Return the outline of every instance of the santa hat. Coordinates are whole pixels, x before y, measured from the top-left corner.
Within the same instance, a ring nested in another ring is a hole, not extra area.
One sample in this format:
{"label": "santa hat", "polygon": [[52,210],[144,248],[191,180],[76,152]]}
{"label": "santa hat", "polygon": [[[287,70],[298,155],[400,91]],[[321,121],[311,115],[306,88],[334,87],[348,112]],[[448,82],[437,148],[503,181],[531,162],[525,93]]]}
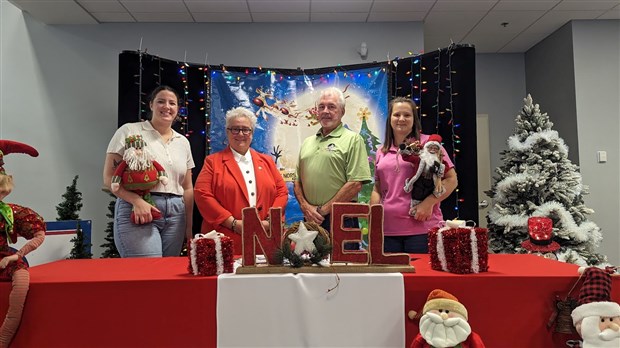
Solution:
{"label": "santa hat", "polygon": [[36,149],[26,144],[15,141],[7,140],[0,140],[0,174],[6,174],[4,167],[4,162],[3,160],[4,156],[13,153],[22,153],[27,154],[33,157],[37,157],[39,154]]}
{"label": "santa hat", "polygon": [[431,310],[446,310],[455,312],[463,316],[468,321],[468,313],[466,308],[460,303],[456,297],[449,293],[443,290],[435,289],[429,295],[423,309],[423,314],[425,314]]}
{"label": "santa hat", "polygon": [[521,244],[524,249],[535,252],[553,252],[560,249],[560,245],[556,242],[552,240],[553,223],[551,219],[546,217],[530,217],[528,220],[528,225],[529,239],[525,241]]}
{"label": "santa hat", "polygon": [[142,137],[142,135],[129,135],[125,140],[125,149],[133,148],[140,149],[146,146],[146,143]]}
{"label": "santa hat", "polygon": [[424,144],[425,149],[428,146],[432,144],[437,146],[440,147],[441,147],[442,137],[438,134],[431,134],[425,143]]}
{"label": "santa hat", "polygon": [[611,317],[620,316],[620,304],[610,301],[611,285],[611,275],[604,270],[594,267],[585,268],[580,267],[578,272],[583,273],[584,280],[578,300],[579,306],[574,309],[571,314],[574,326],[586,317],[594,316]]}

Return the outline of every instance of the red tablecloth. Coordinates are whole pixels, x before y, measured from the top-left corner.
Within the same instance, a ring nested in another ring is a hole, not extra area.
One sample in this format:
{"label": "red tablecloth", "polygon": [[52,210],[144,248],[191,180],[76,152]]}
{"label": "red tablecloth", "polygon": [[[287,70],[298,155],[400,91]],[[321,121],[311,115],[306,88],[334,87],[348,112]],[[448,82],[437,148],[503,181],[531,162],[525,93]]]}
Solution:
{"label": "red tablecloth", "polygon": [[[13,342],[14,347],[173,347],[216,346],[216,309],[217,277],[194,277],[186,273],[187,258],[162,258],[156,259],[118,259],[64,260],[31,268],[31,287],[20,329]],[[480,334],[488,347],[547,347],[560,346],[568,337],[548,332],[545,326],[553,310],[553,300],[556,293],[564,297],[577,279],[577,266],[548,260],[532,255],[489,255],[490,271],[482,274],[458,275],[431,270],[428,255],[412,255],[417,273],[404,275],[405,309],[421,310],[430,290],[439,288],[453,293],[468,308],[471,327]],[[10,283],[0,283],[0,319],[5,317]],[[407,342],[411,342],[418,330],[417,323],[408,320],[406,324]],[[620,277],[613,277],[613,301],[620,302]],[[231,308],[241,314],[251,308]],[[381,300],[378,296],[368,301]]]}

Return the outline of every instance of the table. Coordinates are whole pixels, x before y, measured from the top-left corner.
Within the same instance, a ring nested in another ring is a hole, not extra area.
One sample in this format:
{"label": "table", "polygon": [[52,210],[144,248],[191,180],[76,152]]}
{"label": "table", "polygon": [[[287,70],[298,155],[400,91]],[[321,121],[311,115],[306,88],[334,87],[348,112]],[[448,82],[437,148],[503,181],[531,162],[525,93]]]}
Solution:
{"label": "table", "polygon": [[[187,258],[63,260],[31,268],[31,286],[21,326],[13,342],[15,347],[214,347],[217,341],[217,277],[195,277],[187,273]],[[439,288],[452,293],[468,308],[471,327],[482,337],[488,347],[544,347],[559,346],[567,337],[547,331],[546,324],[553,310],[553,300],[556,293],[564,296],[578,278],[576,266],[546,259],[533,255],[489,255],[490,272],[466,275],[451,274],[430,269],[429,255],[412,255],[416,273],[403,275],[405,313],[411,309],[421,310],[430,291]],[[0,284],[0,317],[4,318],[8,302],[9,282]],[[406,346],[418,332],[417,323],[405,319]],[[613,277],[612,295],[614,302],[620,302],[620,277]],[[249,308],[230,308],[241,313],[253,310]],[[367,301],[381,301],[381,296],[376,296]],[[359,311],[350,315],[360,315]]]}

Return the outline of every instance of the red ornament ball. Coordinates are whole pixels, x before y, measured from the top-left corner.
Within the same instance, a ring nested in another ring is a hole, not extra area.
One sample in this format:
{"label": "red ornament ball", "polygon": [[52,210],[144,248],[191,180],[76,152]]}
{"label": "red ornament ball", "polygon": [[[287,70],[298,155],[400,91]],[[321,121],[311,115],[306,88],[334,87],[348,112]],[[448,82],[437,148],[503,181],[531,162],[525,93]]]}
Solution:
{"label": "red ornament ball", "polygon": [[261,99],[257,97],[253,99],[253,103],[258,106],[261,107],[265,106],[264,105],[264,101]]}

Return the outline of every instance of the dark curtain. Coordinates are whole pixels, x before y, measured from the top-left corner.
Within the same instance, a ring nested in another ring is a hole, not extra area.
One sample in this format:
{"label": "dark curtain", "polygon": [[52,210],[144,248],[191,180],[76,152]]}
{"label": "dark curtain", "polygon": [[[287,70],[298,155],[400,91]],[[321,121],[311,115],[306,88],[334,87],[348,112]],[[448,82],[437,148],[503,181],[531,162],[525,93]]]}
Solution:
{"label": "dark curtain", "polygon": [[[423,133],[429,134],[438,133],[443,137],[444,146],[455,163],[459,183],[458,190],[441,203],[445,219],[458,218],[477,221],[477,178],[475,84],[475,53],[473,48],[454,45],[448,48],[418,56],[386,62],[310,69],[275,69],[281,74],[322,74],[338,69],[349,70],[384,65],[390,68],[389,94],[393,96],[407,96],[413,98],[421,108]],[[180,98],[180,114],[184,120],[172,126],[180,133],[185,134],[190,142],[196,167],[193,172],[194,182],[201,169],[205,158],[209,151],[208,138],[210,122],[209,116],[211,103],[210,76],[213,70],[243,71],[258,69],[254,67],[205,66],[169,60],[136,51],[123,51],[119,56],[119,71],[118,126],[150,118],[148,100],[150,92],[161,84],[168,85],[178,91]],[[195,233],[199,232],[202,221],[199,213],[195,207],[193,224]]]}
{"label": "dark curtain", "polygon": [[453,45],[447,48],[417,56],[398,60],[396,64],[391,64],[392,76],[391,88],[394,96],[406,96],[412,98],[420,107],[420,111],[423,133],[428,134],[441,134],[444,146],[455,164],[459,185],[453,194],[442,202],[442,210],[445,219],[452,219],[456,217],[467,220],[473,220],[478,224],[477,152],[476,139],[475,48],[464,45]]}

